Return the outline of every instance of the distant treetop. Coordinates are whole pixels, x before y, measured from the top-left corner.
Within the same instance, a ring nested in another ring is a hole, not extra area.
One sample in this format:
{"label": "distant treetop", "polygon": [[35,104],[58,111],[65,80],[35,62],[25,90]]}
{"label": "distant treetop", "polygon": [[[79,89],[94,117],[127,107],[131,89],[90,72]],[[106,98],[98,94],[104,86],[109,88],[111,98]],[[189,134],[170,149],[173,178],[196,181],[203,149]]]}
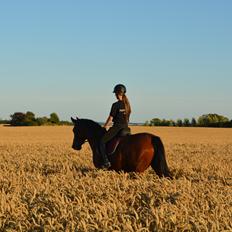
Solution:
{"label": "distant treetop", "polygon": [[72,125],[72,123],[67,121],[60,121],[59,117],[58,117],[57,113],[52,113],[50,114],[50,118],[44,117],[40,117],[36,118],[34,113],[29,111],[25,113],[21,112],[16,112],[9,117],[11,117],[10,124],[12,126],[32,126],[51,125]]}
{"label": "distant treetop", "polygon": [[227,117],[220,115],[213,113],[215,114],[209,113],[211,114],[205,114],[201,116],[196,120],[195,118],[192,118],[191,121],[187,118],[183,119],[185,120],[179,119],[175,120],[177,121],[163,119],[155,118],[149,121],[146,121],[144,125],[149,126],[169,126],[188,127],[197,127],[195,126],[202,127],[232,127],[232,120],[229,120]]}

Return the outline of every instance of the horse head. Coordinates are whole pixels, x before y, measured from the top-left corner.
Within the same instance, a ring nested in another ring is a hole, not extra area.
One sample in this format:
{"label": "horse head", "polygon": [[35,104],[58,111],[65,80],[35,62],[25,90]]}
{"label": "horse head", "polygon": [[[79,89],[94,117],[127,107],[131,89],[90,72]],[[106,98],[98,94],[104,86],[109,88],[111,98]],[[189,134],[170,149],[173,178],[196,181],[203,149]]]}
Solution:
{"label": "horse head", "polygon": [[85,142],[87,138],[86,135],[86,134],[82,125],[81,124],[81,120],[78,118],[75,119],[71,117],[71,119],[74,125],[73,131],[74,135],[73,143],[72,148],[76,150],[81,150],[82,146]]}
{"label": "horse head", "polygon": [[87,119],[79,119],[77,116],[76,119],[75,119],[71,117],[71,119],[74,125],[73,131],[74,135],[73,143],[72,148],[76,150],[81,150],[82,146],[87,140],[98,141],[101,136],[106,132],[105,128],[103,128],[97,123],[91,120]]}

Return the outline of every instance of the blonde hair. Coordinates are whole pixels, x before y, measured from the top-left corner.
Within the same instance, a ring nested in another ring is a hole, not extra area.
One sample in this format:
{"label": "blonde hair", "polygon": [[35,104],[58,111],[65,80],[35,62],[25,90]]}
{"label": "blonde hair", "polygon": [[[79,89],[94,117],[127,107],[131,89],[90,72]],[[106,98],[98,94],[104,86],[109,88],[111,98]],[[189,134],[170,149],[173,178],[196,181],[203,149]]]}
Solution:
{"label": "blonde hair", "polygon": [[131,112],[131,108],[130,103],[126,95],[124,94],[123,93],[122,100],[124,102],[126,113],[126,118],[129,123],[129,120]]}

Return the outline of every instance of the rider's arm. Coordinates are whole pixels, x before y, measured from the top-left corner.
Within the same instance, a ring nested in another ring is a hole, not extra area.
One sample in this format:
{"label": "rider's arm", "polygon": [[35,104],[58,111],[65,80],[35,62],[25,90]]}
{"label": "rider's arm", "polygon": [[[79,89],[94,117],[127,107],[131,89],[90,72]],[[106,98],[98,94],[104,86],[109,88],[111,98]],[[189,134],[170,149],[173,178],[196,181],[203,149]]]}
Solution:
{"label": "rider's arm", "polygon": [[104,128],[108,128],[106,127],[112,122],[113,118],[111,115],[109,115],[104,125]]}

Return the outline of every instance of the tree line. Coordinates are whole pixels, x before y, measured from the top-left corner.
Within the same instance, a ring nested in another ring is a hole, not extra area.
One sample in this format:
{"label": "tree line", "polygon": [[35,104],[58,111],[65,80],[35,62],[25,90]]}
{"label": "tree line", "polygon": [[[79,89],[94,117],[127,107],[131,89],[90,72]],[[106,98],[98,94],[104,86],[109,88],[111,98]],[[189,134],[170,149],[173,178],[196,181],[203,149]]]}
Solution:
{"label": "tree line", "polygon": [[15,112],[14,114],[10,115],[11,120],[0,120],[0,124],[9,124],[12,126],[33,126],[52,125],[72,125],[72,123],[67,121],[60,121],[58,114],[56,113],[55,112],[50,114],[50,117],[45,117],[47,116],[41,117],[35,117],[35,115],[33,112],[29,111],[25,112],[27,113],[19,112]]}
{"label": "tree line", "polygon": [[[215,127],[232,128],[232,120],[230,120],[226,117],[222,115],[214,114],[204,114],[197,119],[193,118],[191,120],[187,118],[184,119],[170,120],[155,118],[151,120],[144,123],[145,126],[156,126],[191,127]],[[11,120],[1,120],[0,118],[0,124],[9,124],[12,126],[30,126],[53,125],[72,125],[72,123],[68,121],[60,121],[59,117],[57,113],[52,113],[51,112],[50,117],[43,116],[45,117],[35,117],[34,113],[30,111],[25,112],[27,113],[20,112],[16,112],[10,116]]]}
{"label": "tree line", "polygon": [[214,114],[204,114],[197,119],[193,118],[191,120],[187,118],[184,119],[170,120],[155,118],[149,121],[146,121],[144,125],[147,126],[167,126],[186,127],[217,127],[228,128],[232,128],[232,120],[230,120],[226,117],[222,115]]}

